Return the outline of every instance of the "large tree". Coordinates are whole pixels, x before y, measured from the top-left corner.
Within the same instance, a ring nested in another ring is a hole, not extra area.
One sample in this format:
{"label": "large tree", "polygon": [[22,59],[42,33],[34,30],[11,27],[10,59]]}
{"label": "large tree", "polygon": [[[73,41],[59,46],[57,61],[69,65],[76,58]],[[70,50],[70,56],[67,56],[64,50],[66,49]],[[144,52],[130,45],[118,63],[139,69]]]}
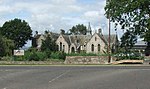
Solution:
{"label": "large tree", "polygon": [[123,29],[131,31],[131,32],[135,34],[133,35],[139,35],[142,39],[143,37],[145,41],[150,42],[150,0],[107,0],[106,3],[105,9],[106,13],[105,13],[108,18],[110,18],[111,21],[116,23],[116,25],[120,24],[122,28]]}
{"label": "large tree", "polygon": [[15,49],[16,47],[17,49],[24,46],[28,40],[30,40],[32,37],[32,32],[31,28],[28,23],[24,20],[19,19],[16,19],[8,21],[5,22],[0,30],[1,34],[9,39],[13,40],[15,45]]}
{"label": "large tree", "polygon": [[75,26],[74,26],[70,29],[70,33],[76,35],[83,34],[81,35],[86,35],[87,30],[86,26],[83,25],[83,24],[79,24]]}
{"label": "large tree", "polygon": [[137,39],[138,38],[134,35],[135,34],[130,31],[128,29],[123,35],[121,38],[121,47],[125,49],[126,52],[128,52],[130,48],[132,48]]}

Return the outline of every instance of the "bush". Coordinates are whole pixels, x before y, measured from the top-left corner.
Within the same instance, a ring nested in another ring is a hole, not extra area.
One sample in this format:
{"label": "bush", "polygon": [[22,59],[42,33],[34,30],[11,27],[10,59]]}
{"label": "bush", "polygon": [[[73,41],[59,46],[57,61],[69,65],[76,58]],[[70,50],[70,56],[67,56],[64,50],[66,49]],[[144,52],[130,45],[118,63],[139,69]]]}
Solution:
{"label": "bush", "polygon": [[97,54],[91,53],[69,53],[71,54],[67,54],[67,56],[99,56]]}
{"label": "bush", "polygon": [[63,52],[54,52],[52,53],[51,54],[51,58],[54,59],[61,59],[65,60],[66,56],[67,55]]}
{"label": "bush", "polygon": [[[44,52],[32,52],[27,56],[26,56],[29,61],[43,61],[47,59],[46,53]],[[27,52],[27,54],[28,54],[28,53]]]}
{"label": "bush", "polygon": [[142,54],[136,53],[121,53],[113,55],[118,59],[116,60],[124,60],[128,59],[133,60],[143,60],[144,58],[145,57],[140,55]]}
{"label": "bush", "polygon": [[38,56],[34,51],[31,55],[30,53],[28,60],[31,61],[39,61],[40,58]]}
{"label": "bush", "polygon": [[51,51],[47,50],[45,51],[47,58],[51,58]]}
{"label": "bush", "polygon": [[15,59],[11,56],[3,56],[5,57],[1,57],[0,60],[1,61],[10,61]]}

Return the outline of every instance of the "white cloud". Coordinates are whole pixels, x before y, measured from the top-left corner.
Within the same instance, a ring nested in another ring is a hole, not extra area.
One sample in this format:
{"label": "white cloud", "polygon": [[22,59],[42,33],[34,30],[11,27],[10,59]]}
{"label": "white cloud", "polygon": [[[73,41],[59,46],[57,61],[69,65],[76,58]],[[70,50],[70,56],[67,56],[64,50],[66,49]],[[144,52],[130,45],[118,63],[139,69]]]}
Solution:
{"label": "white cloud", "polygon": [[[0,3],[0,17],[3,19],[0,21],[0,25],[2,25],[6,20],[11,19],[18,18],[22,18],[26,20],[30,25],[34,32],[35,31],[37,30],[41,32],[41,33],[48,29],[53,30],[51,31],[59,32],[59,29],[69,30],[73,25],[80,24],[85,24],[87,27],[88,22],[91,22],[92,27],[94,30],[100,28],[100,27],[106,29],[107,29],[107,20],[104,15],[105,11],[104,13],[105,0],[94,0],[96,1],[92,4],[90,3],[84,4],[83,5],[82,0],[79,2],[76,1],[78,0],[1,0]],[[26,13],[29,15],[25,17],[21,17],[21,14],[25,14]]]}

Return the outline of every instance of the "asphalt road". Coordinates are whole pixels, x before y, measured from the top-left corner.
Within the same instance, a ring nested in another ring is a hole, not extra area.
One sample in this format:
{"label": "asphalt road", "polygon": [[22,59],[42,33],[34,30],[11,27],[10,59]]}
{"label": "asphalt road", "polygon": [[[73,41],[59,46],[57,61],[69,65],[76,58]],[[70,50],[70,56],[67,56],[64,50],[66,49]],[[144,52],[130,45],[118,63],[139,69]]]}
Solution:
{"label": "asphalt road", "polygon": [[150,89],[150,66],[0,66],[0,89]]}

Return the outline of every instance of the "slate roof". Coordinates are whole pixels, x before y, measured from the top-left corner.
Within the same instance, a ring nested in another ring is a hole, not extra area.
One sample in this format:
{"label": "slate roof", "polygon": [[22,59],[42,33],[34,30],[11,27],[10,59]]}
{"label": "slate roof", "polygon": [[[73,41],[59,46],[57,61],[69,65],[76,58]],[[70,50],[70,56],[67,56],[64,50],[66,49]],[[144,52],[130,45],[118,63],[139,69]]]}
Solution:
{"label": "slate roof", "polygon": [[[110,37],[110,43],[112,44],[116,43],[117,39],[116,40],[117,35],[115,34],[111,34]],[[109,35],[103,35],[106,42],[108,43],[109,41]]]}
{"label": "slate roof", "polygon": [[56,41],[60,34],[55,33],[51,32],[47,33],[50,35],[52,39]]}
{"label": "slate roof", "polygon": [[88,42],[91,38],[91,36],[89,35],[63,35],[64,39],[66,40],[69,45],[71,45],[71,43],[74,43],[76,46],[80,44],[81,45],[83,45]]}
{"label": "slate roof", "polygon": [[39,39],[42,34],[38,34],[34,35],[35,40],[36,39]]}
{"label": "slate roof", "polygon": [[[93,35],[63,35],[64,38],[66,42],[70,45],[72,44],[70,43],[74,43],[76,46],[80,44],[81,45],[85,45],[85,42],[86,44],[89,40],[90,42],[90,38],[91,39]],[[109,38],[108,37],[110,36],[107,35],[101,35],[97,33],[96,33],[104,42],[107,46]],[[114,43],[116,43],[116,39],[117,35],[113,34],[109,37],[112,39],[110,39],[111,41],[111,45]]]}

